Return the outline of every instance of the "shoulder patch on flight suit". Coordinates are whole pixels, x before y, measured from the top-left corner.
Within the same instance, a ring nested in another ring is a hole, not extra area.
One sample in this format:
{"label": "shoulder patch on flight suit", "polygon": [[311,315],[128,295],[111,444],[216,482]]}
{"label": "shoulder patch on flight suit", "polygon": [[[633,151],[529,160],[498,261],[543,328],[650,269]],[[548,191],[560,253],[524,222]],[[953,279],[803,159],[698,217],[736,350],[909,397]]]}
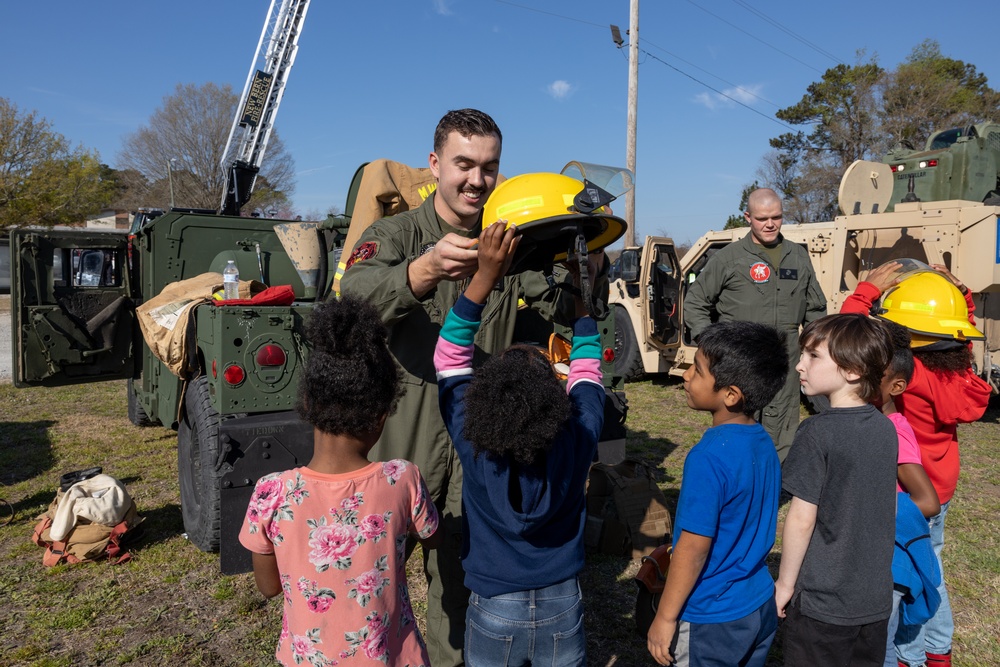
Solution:
{"label": "shoulder patch on flight suit", "polygon": [[769,281],[771,274],[771,268],[766,262],[756,262],[749,268],[749,275],[752,281],[756,283],[764,283]]}
{"label": "shoulder patch on flight suit", "polygon": [[793,268],[779,268],[779,279],[797,280],[797,269]]}
{"label": "shoulder patch on flight suit", "polygon": [[377,241],[369,241],[358,246],[352,253],[346,265],[345,270],[350,269],[355,262],[361,261],[375,257],[378,252],[379,246]]}

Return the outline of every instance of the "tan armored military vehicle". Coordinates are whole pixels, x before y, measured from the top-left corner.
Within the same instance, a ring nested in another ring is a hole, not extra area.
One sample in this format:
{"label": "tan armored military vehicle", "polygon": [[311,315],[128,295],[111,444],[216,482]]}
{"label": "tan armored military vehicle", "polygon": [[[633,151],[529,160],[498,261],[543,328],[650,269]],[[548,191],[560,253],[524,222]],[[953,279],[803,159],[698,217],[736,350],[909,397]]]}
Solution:
{"label": "tan armored military vehicle", "polygon": [[[947,265],[974,293],[977,327],[986,334],[986,341],[973,344],[976,371],[1000,392],[1000,212],[1000,206],[988,206],[980,202],[955,200],[926,202],[896,203],[893,212],[884,212],[893,191],[893,173],[887,164],[858,161],[847,170],[840,186],[839,203],[843,214],[832,221],[797,225],[785,223],[782,235],[806,248],[828,302],[828,311],[835,314],[869,270],[891,260],[905,258]],[[611,297],[616,321],[615,370],[627,379],[636,379],[647,373],[681,374],[692,362],[695,350],[684,324],[684,298],[688,288],[714,253],[748,233],[750,228],[706,232],[679,261],[671,238],[647,237],[642,248],[626,248],[612,267]]]}

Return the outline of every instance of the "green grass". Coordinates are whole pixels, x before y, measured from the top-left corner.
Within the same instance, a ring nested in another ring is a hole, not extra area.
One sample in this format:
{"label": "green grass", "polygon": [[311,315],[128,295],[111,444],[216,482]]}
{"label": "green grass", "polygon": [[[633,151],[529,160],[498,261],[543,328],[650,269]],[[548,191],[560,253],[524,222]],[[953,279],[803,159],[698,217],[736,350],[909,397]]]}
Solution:
{"label": "green grass", "polygon": [[[249,574],[221,577],[216,554],[203,554],[183,539],[176,474],[176,434],[164,428],[134,428],[125,417],[124,382],[56,389],[19,390],[0,384],[0,501],[0,532],[0,666],[157,665],[270,665],[280,625],[280,602],[262,600]],[[956,617],[956,665],[1000,665],[1000,533],[994,527],[1000,509],[1000,405],[994,404],[982,422],[960,427],[964,470],[949,515],[944,559]],[[125,482],[146,520],[146,535],[133,549],[133,560],[122,565],[95,564],[46,568],[41,563],[42,550],[29,542],[35,518],[48,507],[62,472],[97,465]],[[652,466],[671,509],[676,504],[684,457],[708,425],[708,416],[688,410],[677,382],[654,380],[629,385],[628,455]],[[634,633],[635,561],[596,554],[590,555],[582,578],[586,599],[586,628],[590,665],[651,665],[643,640]],[[409,564],[414,607],[419,616],[425,607],[417,553]],[[771,560],[777,565],[780,545]],[[773,664],[781,664],[775,650]]]}

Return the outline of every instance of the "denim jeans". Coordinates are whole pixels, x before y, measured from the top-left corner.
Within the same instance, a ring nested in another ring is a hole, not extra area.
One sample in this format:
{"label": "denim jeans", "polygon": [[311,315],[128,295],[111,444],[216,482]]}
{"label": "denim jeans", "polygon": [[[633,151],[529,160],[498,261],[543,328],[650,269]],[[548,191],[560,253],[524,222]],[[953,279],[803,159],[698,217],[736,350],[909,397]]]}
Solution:
{"label": "denim jeans", "polygon": [[488,598],[471,593],[466,619],[465,660],[470,667],[531,665],[535,667],[577,666],[586,664],[586,643],[584,634],[582,597],[578,581],[575,577],[560,583],[543,588],[504,594]]}
{"label": "denim jeans", "polygon": [[887,643],[884,667],[897,667],[898,663],[895,645],[895,635],[899,623],[900,609],[900,605],[903,595],[902,591],[894,589],[893,593],[892,612],[888,622],[887,633]]}
{"label": "denim jeans", "polygon": [[914,667],[922,667],[926,661],[926,653],[945,654],[951,650],[954,625],[950,603],[945,583],[943,565],[941,561],[941,553],[944,541],[944,524],[949,503],[942,504],[940,514],[929,519],[929,530],[932,546],[941,567],[942,579],[938,588],[941,598],[941,603],[935,615],[922,626],[910,626],[900,624],[896,634],[896,648],[899,659]]}

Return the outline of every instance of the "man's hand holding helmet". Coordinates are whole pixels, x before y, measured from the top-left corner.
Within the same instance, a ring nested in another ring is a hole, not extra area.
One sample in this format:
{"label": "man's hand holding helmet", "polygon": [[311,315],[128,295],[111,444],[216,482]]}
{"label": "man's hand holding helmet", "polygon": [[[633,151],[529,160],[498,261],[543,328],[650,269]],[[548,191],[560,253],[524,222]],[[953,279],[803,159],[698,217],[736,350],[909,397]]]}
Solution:
{"label": "man's hand holding helmet", "polygon": [[454,233],[448,233],[438,241],[430,251],[411,262],[408,271],[408,276],[411,292],[418,298],[422,297],[443,280],[455,281],[467,278],[477,270],[478,254],[475,247],[477,239],[464,237]]}

